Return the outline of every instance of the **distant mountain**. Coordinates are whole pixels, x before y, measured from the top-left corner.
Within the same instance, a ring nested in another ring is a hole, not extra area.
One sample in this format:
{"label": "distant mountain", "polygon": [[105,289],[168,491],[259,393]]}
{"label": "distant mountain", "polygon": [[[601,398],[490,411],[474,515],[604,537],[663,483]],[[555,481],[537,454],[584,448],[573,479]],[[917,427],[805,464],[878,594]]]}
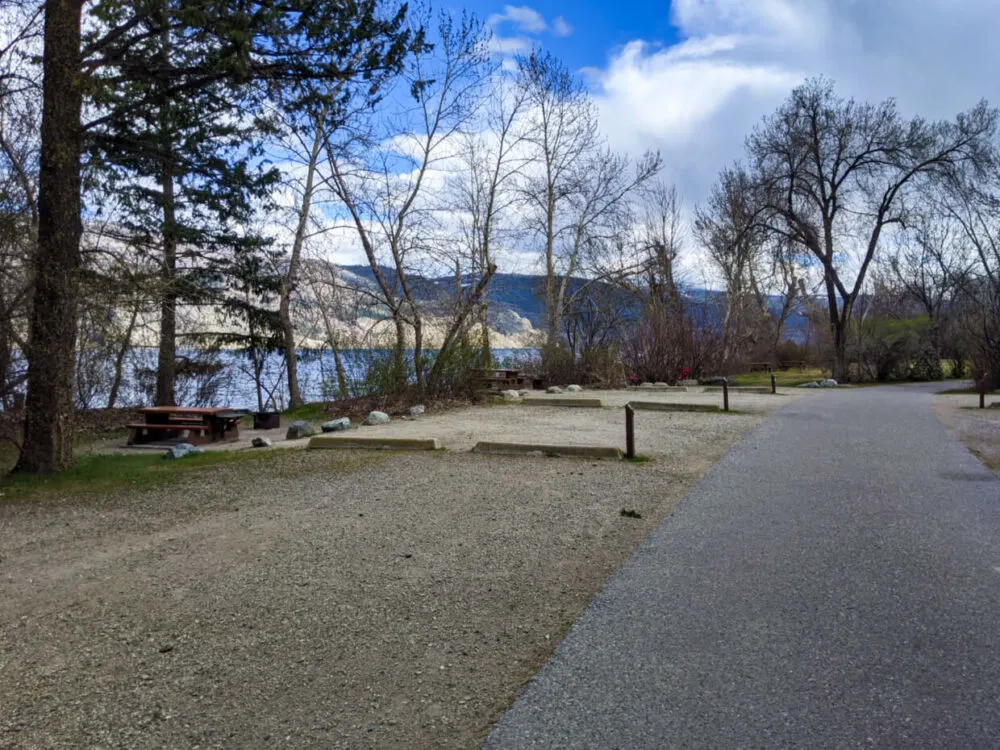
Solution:
{"label": "distant mountain", "polygon": [[[537,275],[497,273],[493,278],[487,293],[487,300],[495,313],[508,311],[528,320],[535,329],[543,329],[545,324],[544,277]],[[408,279],[415,294],[422,300],[443,302],[455,298],[455,277],[429,278],[414,276]],[[721,325],[718,312],[722,307],[723,292],[700,288],[686,288],[683,294],[690,304],[704,308],[703,312],[711,319],[715,319],[717,325]],[[786,323],[785,338],[800,344],[805,342],[808,330],[808,321],[800,311],[794,311]],[[374,285],[374,275],[368,265],[340,266],[341,270]],[[396,271],[388,267],[381,267],[380,271],[389,287],[396,285]],[[782,302],[780,297],[768,297],[769,308],[776,314],[780,310]],[[629,296],[617,290],[609,292],[620,296],[622,305],[630,306],[634,304]],[[587,281],[581,279],[570,279],[570,293],[574,292]]]}

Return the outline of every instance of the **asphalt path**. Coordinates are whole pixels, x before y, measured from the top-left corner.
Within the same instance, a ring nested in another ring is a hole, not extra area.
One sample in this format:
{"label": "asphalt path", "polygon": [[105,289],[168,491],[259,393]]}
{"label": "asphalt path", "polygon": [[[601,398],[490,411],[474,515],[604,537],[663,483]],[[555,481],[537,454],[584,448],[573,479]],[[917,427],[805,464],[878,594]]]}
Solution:
{"label": "asphalt path", "polygon": [[1000,748],[1000,480],[946,432],[930,409],[933,387],[896,386],[831,392],[791,402],[722,459],[595,598],[553,655],[493,730],[487,748]]}

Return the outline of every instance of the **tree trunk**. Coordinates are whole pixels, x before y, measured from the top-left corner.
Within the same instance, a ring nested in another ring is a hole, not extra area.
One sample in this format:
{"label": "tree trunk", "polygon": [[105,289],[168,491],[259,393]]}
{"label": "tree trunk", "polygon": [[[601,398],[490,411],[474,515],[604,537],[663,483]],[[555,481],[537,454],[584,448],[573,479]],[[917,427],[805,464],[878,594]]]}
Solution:
{"label": "tree trunk", "polygon": [[81,234],[81,134],[82,88],[80,82],[81,0],[51,0],[45,6],[43,65],[43,106],[41,132],[38,245],[33,260],[34,288],[30,324],[31,337],[27,352],[28,368],[24,434],[21,452],[15,471],[49,473],[66,470],[73,465],[72,440],[73,392]]}
{"label": "tree trunk", "polygon": [[139,305],[137,302],[132,311],[122,344],[116,355],[114,366],[114,377],[109,395],[107,408],[112,410],[115,406],[118,398],[123,377],[123,371],[124,361],[130,346],[132,336],[137,319],[139,309]]}
{"label": "tree trunk", "polygon": [[393,352],[393,377],[395,389],[400,392],[405,389],[407,382],[407,372],[405,360],[405,346],[406,342],[405,329],[405,324],[398,311],[395,311],[393,318],[396,330],[396,340]]}
{"label": "tree trunk", "polygon": [[165,164],[161,180],[163,207],[162,237],[163,245],[163,262],[161,270],[161,313],[155,405],[160,406],[176,406],[175,390],[176,370],[176,312],[178,297],[176,281],[177,248],[174,197],[173,166],[168,160]]}
{"label": "tree trunk", "polygon": [[325,106],[316,120],[316,133],[312,144],[300,208],[287,271],[281,282],[279,293],[279,317],[282,335],[289,395],[289,407],[300,407],[304,402],[299,385],[297,367],[297,349],[293,324],[291,316],[291,299],[298,277],[304,240],[307,232],[315,181],[316,168],[323,144],[323,123],[326,117]]}
{"label": "tree trunk", "polygon": [[339,395],[342,400],[347,400],[350,395],[347,376],[340,350],[339,343],[331,341],[331,346],[333,353],[338,384]]}
{"label": "tree trunk", "polygon": [[[160,139],[163,150],[163,160],[160,182],[162,206],[161,230],[163,247],[160,330],[155,405],[160,406],[175,406],[176,356],[176,310],[178,298],[176,273],[177,253],[177,234],[174,186],[174,149],[169,120],[170,115],[165,104],[160,111]],[[169,26],[165,4],[162,9],[162,25],[160,54],[164,65],[168,67],[171,54],[171,44]]]}

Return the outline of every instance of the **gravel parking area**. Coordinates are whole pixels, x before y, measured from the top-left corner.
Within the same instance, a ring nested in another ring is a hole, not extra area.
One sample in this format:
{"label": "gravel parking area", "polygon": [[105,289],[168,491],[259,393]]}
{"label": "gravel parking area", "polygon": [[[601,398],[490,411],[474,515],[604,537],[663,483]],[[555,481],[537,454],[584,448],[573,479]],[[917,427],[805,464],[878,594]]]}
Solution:
{"label": "gravel parking area", "polygon": [[[205,748],[474,747],[604,582],[717,458],[784,400],[754,396],[755,402],[733,405],[752,414],[639,414],[639,451],[654,458],[648,464],[482,456],[456,452],[481,439],[623,442],[621,409],[587,410],[512,406],[478,407],[378,428],[441,438],[452,451],[429,455],[288,451],[259,464],[245,462],[187,476],[183,483],[139,496],[123,493],[98,500],[68,497],[0,505],[0,748]],[[623,508],[642,515],[624,518]]]}
{"label": "gravel parking area", "polygon": [[[985,463],[995,469],[1000,471],[1000,408],[978,409],[979,399],[977,395],[961,395],[949,394],[936,396],[933,409],[952,434],[963,443]],[[994,402],[1000,403],[1000,396],[994,395],[987,396],[987,405]]]}

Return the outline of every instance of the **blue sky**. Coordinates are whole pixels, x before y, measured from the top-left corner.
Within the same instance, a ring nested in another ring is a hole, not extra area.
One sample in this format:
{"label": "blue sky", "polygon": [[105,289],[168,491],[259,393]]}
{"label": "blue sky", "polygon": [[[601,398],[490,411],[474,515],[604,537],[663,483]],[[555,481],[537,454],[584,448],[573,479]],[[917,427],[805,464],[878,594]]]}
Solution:
{"label": "blue sky", "polygon": [[[621,0],[615,3],[604,0],[577,0],[570,2],[551,0],[505,3],[486,0],[470,0],[464,6],[485,20],[491,16],[503,14],[505,6],[526,7],[538,12],[550,25],[553,19],[561,17],[572,27],[574,33],[561,39],[550,32],[538,34],[537,39],[574,69],[602,65],[611,51],[639,38],[666,44],[677,42],[677,33],[670,21],[669,0]],[[498,25],[497,32],[505,36],[512,35],[516,30],[515,24],[507,23]]]}
{"label": "blue sky", "polygon": [[985,97],[1000,106],[1000,45],[994,44],[993,31],[1000,27],[1000,0],[572,0],[517,0],[511,3],[477,0],[447,0],[452,7],[464,7],[492,23],[500,48],[511,50],[537,44],[557,54],[572,68],[585,72],[601,112],[604,132],[613,147],[632,153],[659,148],[666,162],[665,176],[693,204],[703,199],[721,168],[740,156],[746,133],[787,96],[792,87],[813,75],[832,77],[842,94],[873,100],[896,97],[904,112],[936,119],[953,117]]}

